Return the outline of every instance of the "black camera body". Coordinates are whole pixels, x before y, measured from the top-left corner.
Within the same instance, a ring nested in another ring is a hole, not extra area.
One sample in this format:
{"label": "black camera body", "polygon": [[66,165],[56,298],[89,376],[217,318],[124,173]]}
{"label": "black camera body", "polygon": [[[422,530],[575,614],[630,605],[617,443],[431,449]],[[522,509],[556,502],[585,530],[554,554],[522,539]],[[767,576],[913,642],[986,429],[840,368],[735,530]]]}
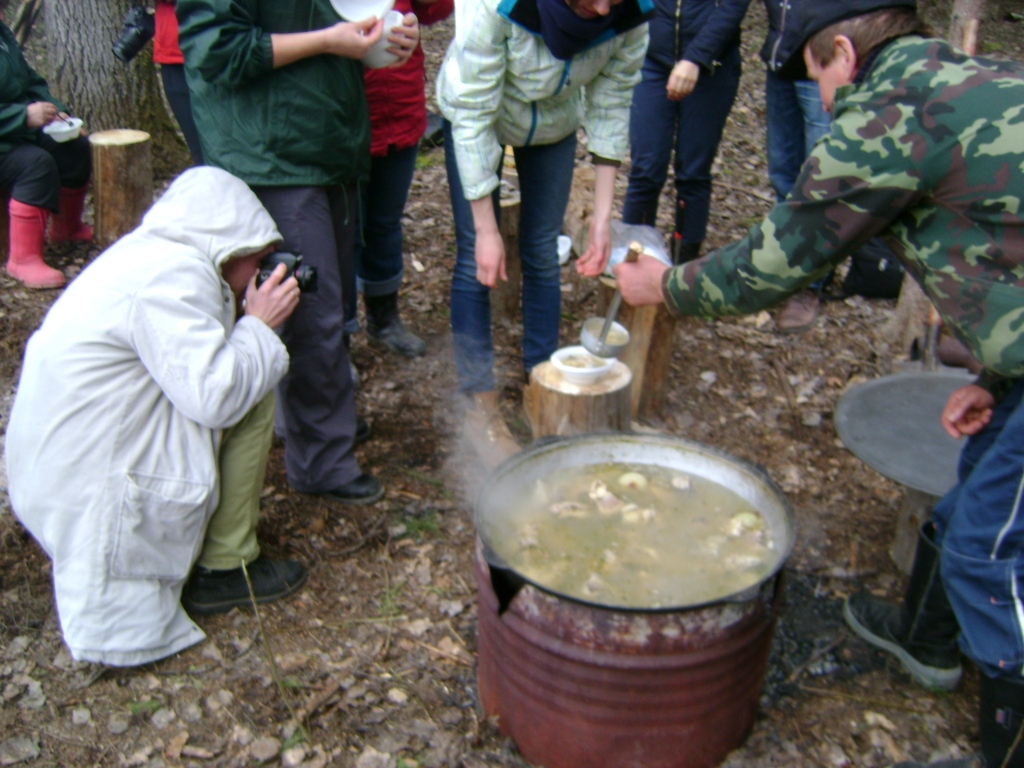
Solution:
{"label": "black camera body", "polygon": [[255,282],[258,288],[274,271],[278,264],[285,264],[287,271],[283,281],[294,275],[301,291],[305,293],[316,292],[318,281],[316,267],[302,264],[302,256],[288,252],[278,251],[267,255],[260,263],[260,270]]}
{"label": "black camera body", "polygon": [[155,18],[144,6],[132,6],[124,18],[124,29],[120,37],[113,43],[112,50],[116,58],[125,63],[129,63],[155,34]]}

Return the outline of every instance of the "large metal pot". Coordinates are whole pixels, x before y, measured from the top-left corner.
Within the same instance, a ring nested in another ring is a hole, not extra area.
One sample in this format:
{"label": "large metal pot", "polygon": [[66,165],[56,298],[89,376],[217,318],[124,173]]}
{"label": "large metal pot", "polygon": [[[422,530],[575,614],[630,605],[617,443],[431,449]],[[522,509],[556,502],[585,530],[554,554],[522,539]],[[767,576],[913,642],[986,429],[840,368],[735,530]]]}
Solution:
{"label": "large metal pot", "polygon": [[[762,471],[712,448],[677,438],[631,434],[584,435],[535,445],[500,465],[483,485],[475,509],[479,538],[476,565],[478,593],[478,690],[482,708],[517,745],[528,762],[550,768],[712,768],[743,741],[753,724],[766,668],[781,591],[781,568],[794,543],[794,524],[790,505]],[[489,538],[490,524],[543,477],[554,471],[611,462],[665,467],[724,483],[761,511],[783,556],[774,572],[756,586],[710,604],[641,611],[589,604],[530,583],[509,569],[500,555],[504,543]]]}
{"label": "large metal pot", "polygon": [[[791,552],[795,537],[793,512],[786,498],[762,470],[714,448],[681,438],[630,433],[584,435],[539,442],[512,457],[498,467],[484,483],[478,494],[475,510],[476,529],[483,545],[483,554],[492,570],[492,578],[503,611],[522,584],[528,583],[565,599],[580,600],[578,596],[564,595],[542,583],[535,583],[508,566],[508,555],[515,543],[497,538],[495,522],[516,508],[525,494],[542,478],[556,472],[595,465],[613,463],[653,466],[711,480],[733,491],[761,513],[769,529],[779,560],[758,584],[735,595],[723,596],[712,601],[746,599],[781,568]],[[698,603],[653,608],[648,610],[671,611],[695,607]],[[623,607],[590,601],[589,604],[612,608]]]}

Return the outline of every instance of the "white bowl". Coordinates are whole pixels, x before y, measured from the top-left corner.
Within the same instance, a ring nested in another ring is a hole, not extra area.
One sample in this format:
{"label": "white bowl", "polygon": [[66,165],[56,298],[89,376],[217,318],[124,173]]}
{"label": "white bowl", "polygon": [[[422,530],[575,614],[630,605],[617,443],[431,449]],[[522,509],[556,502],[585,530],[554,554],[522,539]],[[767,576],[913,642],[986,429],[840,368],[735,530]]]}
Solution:
{"label": "white bowl", "polygon": [[70,117],[67,121],[59,118],[50,123],[42,128],[42,131],[48,135],[55,141],[59,143],[67,142],[80,136],[83,123],[83,119],[76,117]]}
{"label": "white bowl", "polygon": [[565,265],[569,259],[572,247],[572,241],[570,237],[565,235],[559,235],[557,239],[557,243],[558,261],[559,265]]}
{"label": "white bowl", "polygon": [[331,0],[331,4],[338,15],[346,21],[355,22],[362,21],[372,16],[381,19],[393,8],[394,0]]}
{"label": "white bowl", "polygon": [[382,68],[394,63],[399,57],[387,50],[390,45],[387,38],[391,31],[396,27],[402,26],[404,18],[403,13],[393,10],[389,10],[384,17],[384,26],[382,35],[362,59],[364,66],[373,69]]}
{"label": "white bowl", "polygon": [[593,355],[582,346],[577,345],[560,348],[550,358],[551,363],[561,374],[566,381],[579,385],[590,385],[595,383],[605,376],[615,364],[615,358],[600,358]]}

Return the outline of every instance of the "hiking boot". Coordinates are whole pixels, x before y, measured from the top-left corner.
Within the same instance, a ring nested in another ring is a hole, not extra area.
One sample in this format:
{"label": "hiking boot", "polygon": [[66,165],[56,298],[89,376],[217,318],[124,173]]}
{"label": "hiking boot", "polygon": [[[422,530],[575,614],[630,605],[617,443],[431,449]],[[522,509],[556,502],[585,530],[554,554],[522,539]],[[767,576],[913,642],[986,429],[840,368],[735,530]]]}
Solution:
{"label": "hiking boot", "polygon": [[383,296],[364,296],[367,320],[367,336],[372,340],[406,357],[413,358],[423,355],[426,350],[426,344],[406,327],[400,317],[398,307],[398,293],[394,292]]}
{"label": "hiking boot", "polygon": [[851,595],[844,604],[844,618],[854,632],[869,643],[896,656],[905,670],[922,686],[931,690],[951,691],[956,687],[961,676],[960,656],[957,641],[959,630],[956,618],[946,596],[939,572],[939,550],[932,540],[934,528],[930,522],[922,527],[904,603],[899,606],[865,592]]}
{"label": "hiking boot", "polygon": [[383,486],[376,478],[364,473],[348,483],[331,490],[318,494],[327,498],[347,504],[360,505],[366,505],[374,503],[384,496],[385,491]]}
{"label": "hiking boot", "polygon": [[285,597],[297,591],[306,581],[307,573],[303,564],[293,560],[274,561],[261,556],[246,566],[252,586],[251,596],[242,567],[229,570],[215,570],[196,566],[183,589],[180,603],[190,615],[209,615],[225,612],[235,607],[251,606],[254,598],[256,603],[266,603]]}
{"label": "hiking boot", "polygon": [[472,405],[466,410],[462,434],[487,466],[493,468],[512,455],[520,451],[521,447],[512,435],[498,407],[497,393],[493,391],[474,393]]}
{"label": "hiking boot", "polygon": [[776,320],[776,327],[780,333],[798,333],[809,329],[814,323],[818,316],[820,300],[817,294],[810,290],[803,290],[790,297],[783,306]]}

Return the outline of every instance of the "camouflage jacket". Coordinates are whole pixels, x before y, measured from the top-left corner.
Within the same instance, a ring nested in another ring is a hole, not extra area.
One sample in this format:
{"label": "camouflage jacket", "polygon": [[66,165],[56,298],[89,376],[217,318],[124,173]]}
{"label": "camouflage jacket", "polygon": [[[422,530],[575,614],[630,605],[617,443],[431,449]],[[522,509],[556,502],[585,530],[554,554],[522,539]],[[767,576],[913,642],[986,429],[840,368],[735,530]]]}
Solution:
{"label": "camouflage jacket", "polygon": [[813,149],[790,195],[740,241],[667,273],[662,289],[669,308],[681,314],[709,317],[752,313],[777,303],[822,276],[871,237],[881,233],[935,305],[947,327],[965,342],[989,372],[1003,376],[1024,376],[1024,64],[967,57],[942,41],[917,37],[900,38],[882,50],[863,83],[837,89],[831,132]]}

